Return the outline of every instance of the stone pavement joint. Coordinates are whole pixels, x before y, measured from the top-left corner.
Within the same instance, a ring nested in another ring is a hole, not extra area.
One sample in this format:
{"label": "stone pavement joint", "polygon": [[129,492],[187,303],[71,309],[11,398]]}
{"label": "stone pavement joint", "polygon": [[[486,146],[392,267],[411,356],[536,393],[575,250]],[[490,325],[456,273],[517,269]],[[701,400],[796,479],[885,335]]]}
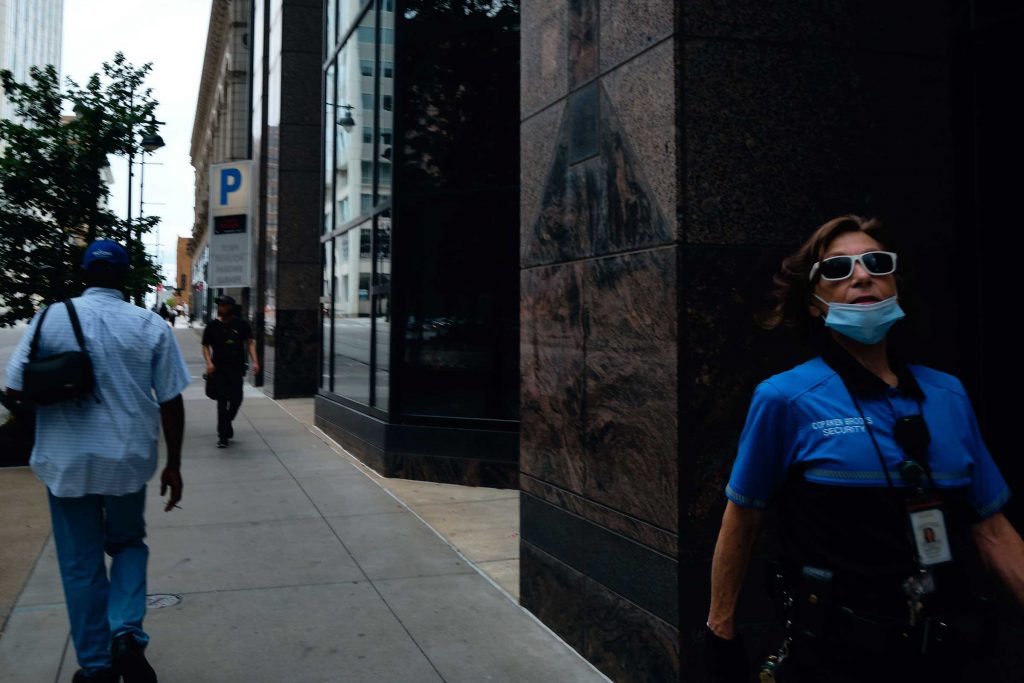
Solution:
{"label": "stone pavement joint", "polygon": [[[147,493],[148,541],[151,553],[148,592],[182,595],[181,604],[148,611],[146,627],[153,640],[147,654],[163,683],[319,681],[371,682],[602,681],[607,679],[521,607],[394,496],[258,390],[247,388],[242,419],[236,422],[236,441],[226,450],[215,449],[215,406],[201,394],[202,361],[194,331],[178,330],[176,334],[196,381],[186,390],[187,438],[182,467],[184,493],[180,509],[164,514],[158,485],[151,483]],[[19,595],[0,643],[0,679],[6,683],[69,681],[78,664],[69,643],[67,621],[52,540],[47,540]]]}

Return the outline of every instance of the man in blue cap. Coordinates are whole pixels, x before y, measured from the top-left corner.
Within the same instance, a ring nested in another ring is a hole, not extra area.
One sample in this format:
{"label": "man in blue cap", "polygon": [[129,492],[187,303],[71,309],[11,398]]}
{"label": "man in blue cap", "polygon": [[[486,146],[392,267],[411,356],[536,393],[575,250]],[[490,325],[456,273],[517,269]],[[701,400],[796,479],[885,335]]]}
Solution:
{"label": "man in blue cap", "polygon": [[[81,266],[87,288],[82,296],[72,299],[95,375],[95,395],[38,407],[36,440],[29,465],[48,488],[53,530],[71,629],[80,669],[74,674],[74,683],[98,682],[151,683],[158,679],[143,653],[150,639],[142,627],[146,606],[146,578],[148,558],[144,516],[146,485],[157,469],[157,443],[162,423],[167,445],[167,461],[161,475],[161,495],[170,492],[164,511],[171,511],[182,496],[180,465],[184,420],[181,393],[191,380],[172,331],[157,314],[127,302],[123,293],[129,271],[129,255],[121,245],[109,240],[97,240],[87,247]],[[79,349],[66,306],[57,302],[43,321],[39,341],[39,358]],[[23,367],[28,359],[31,340],[41,319],[36,315],[5,369],[8,391],[17,396],[23,388]],[[104,561],[104,551],[112,558],[109,576]]]}

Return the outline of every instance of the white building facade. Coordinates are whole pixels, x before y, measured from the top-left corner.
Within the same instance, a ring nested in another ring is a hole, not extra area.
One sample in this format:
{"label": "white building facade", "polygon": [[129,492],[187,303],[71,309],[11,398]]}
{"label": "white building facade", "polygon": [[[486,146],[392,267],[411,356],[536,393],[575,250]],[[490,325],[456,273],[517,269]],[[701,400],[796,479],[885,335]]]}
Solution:
{"label": "white building facade", "polygon": [[[34,66],[41,67],[52,63],[61,73],[63,10],[63,0],[0,0],[0,68],[10,70],[18,82],[28,82],[30,68]],[[5,119],[13,118],[13,112],[5,97],[0,94],[0,118]]]}

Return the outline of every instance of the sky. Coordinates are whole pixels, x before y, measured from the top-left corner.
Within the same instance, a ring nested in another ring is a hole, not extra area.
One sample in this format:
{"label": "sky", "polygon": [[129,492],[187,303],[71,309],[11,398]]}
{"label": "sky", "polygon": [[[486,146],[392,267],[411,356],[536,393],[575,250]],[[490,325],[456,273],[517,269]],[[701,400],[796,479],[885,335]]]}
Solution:
{"label": "sky", "polygon": [[[194,218],[194,171],[190,162],[191,139],[212,0],[64,0],[62,74],[82,83],[101,69],[103,61],[111,61],[116,51],[121,51],[136,67],[152,61],[153,69],[146,82],[158,104],[156,119],[167,123],[159,129],[166,146],[147,156],[145,172],[144,213],[161,217],[159,254],[166,282],[174,280],[177,236],[190,236]],[[110,208],[123,217],[127,209],[127,159],[111,157],[111,165],[114,181],[111,186]],[[132,215],[139,216],[139,161],[136,157]],[[150,254],[157,255],[155,232],[146,239]]]}

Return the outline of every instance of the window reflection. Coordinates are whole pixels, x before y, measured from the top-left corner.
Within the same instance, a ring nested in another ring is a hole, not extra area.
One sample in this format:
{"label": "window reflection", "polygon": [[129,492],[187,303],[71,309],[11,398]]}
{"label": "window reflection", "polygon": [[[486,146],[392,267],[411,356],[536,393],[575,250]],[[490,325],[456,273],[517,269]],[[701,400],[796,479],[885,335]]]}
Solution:
{"label": "window reflection", "polygon": [[335,238],[334,290],[334,312],[332,322],[334,334],[334,357],[333,390],[335,394],[369,405],[371,327],[369,286],[371,265],[368,255],[364,256],[359,246],[363,235],[370,232],[369,225],[365,224],[347,231]]}
{"label": "window reflection", "polygon": [[321,295],[321,366],[321,374],[319,386],[324,390],[330,391],[331,331],[333,315],[331,306],[332,292],[333,261],[334,257],[332,241],[323,244],[322,255],[323,273]]}
{"label": "window reflection", "polygon": [[[394,411],[408,414],[510,419],[518,416],[517,254],[514,247],[518,228],[518,89],[508,84],[518,82],[519,24],[518,3],[511,0],[465,3],[417,0],[403,3],[400,50],[394,57],[405,87],[397,93],[400,118],[394,125],[400,153],[394,156],[402,195],[395,197],[403,267],[400,330],[402,348],[395,369],[402,391],[394,397]],[[391,80],[381,79],[382,95]]]}
{"label": "window reflection", "polygon": [[381,10],[381,44],[379,48],[379,59],[381,64],[385,65],[379,81],[380,93],[380,107],[377,113],[379,137],[375,163],[378,169],[376,200],[378,204],[391,198],[392,161],[391,134],[394,124],[393,109],[394,81],[389,74],[394,71],[392,66],[395,56],[392,36],[395,23],[393,8],[388,2],[383,2]]}
{"label": "window reflection", "polygon": [[[363,160],[372,158],[373,104],[375,96],[374,46],[350,39],[339,51],[335,68],[337,72],[337,103],[334,129],[337,140],[335,178],[335,228],[368,213],[361,198],[364,194],[372,196],[372,169],[367,169]],[[373,11],[368,11],[359,21],[360,29],[366,28],[373,33],[375,19]],[[348,117],[348,130],[339,122]]]}
{"label": "window reflection", "polygon": [[365,0],[339,0],[338,38],[339,42],[344,36],[357,18],[359,11]]}
{"label": "window reflection", "polygon": [[375,221],[375,238],[374,245],[375,251],[373,301],[373,315],[375,330],[376,363],[375,380],[375,405],[383,410],[387,410],[390,393],[390,372],[391,324],[390,288],[391,274],[391,217],[389,211],[378,215]]}
{"label": "window reflection", "polygon": [[327,29],[326,33],[327,39],[327,47],[328,53],[332,52],[337,40],[336,28],[337,24],[338,0],[327,0],[325,12],[327,23]]}
{"label": "window reflection", "polygon": [[324,153],[325,166],[323,195],[324,199],[323,232],[328,233],[333,230],[334,184],[334,135],[332,122],[337,115],[335,84],[336,69],[333,65],[327,71],[325,83],[325,119],[330,125],[325,126]]}

